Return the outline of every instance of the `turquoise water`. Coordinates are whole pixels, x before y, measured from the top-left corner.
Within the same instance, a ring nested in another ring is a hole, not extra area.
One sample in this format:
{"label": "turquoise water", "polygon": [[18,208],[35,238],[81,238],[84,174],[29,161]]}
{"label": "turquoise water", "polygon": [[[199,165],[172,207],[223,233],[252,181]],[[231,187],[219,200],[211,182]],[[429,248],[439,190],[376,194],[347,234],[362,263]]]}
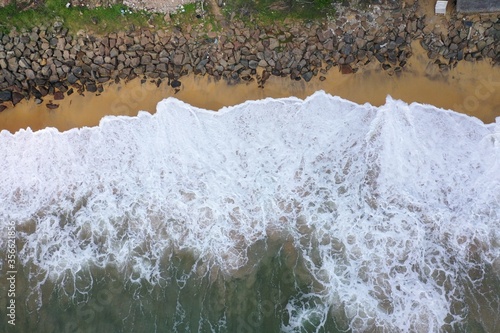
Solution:
{"label": "turquoise water", "polygon": [[[249,102],[216,113],[195,108],[172,98],[159,103],[156,115],[140,113],[138,117],[107,117],[97,127],[76,129],[61,133],[54,129],[0,133],[0,204],[2,273],[0,307],[0,331],[14,332],[498,332],[500,325],[500,123],[484,124],[477,119],[425,105],[403,103],[389,99],[382,108],[356,104],[319,92],[304,101],[295,98]],[[7,306],[15,299],[15,316]],[[14,275],[15,291],[8,278]]]}

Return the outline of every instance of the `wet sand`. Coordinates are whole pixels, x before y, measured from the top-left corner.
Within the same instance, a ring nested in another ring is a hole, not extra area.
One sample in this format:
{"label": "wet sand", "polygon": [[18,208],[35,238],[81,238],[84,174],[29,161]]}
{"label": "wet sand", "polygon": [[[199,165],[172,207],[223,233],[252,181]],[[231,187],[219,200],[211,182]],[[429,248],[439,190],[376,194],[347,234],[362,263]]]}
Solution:
{"label": "wet sand", "polygon": [[47,127],[55,127],[62,131],[70,128],[97,125],[102,117],[108,115],[125,115],[134,116],[141,110],[155,112],[157,103],[163,99],[172,96],[198,107],[213,110],[217,110],[225,106],[235,105],[248,100],[294,96],[304,98],[319,90],[359,103],[369,103],[376,106],[383,105],[388,94],[407,103],[416,102],[434,105],[441,108],[453,110],[477,117],[486,123],[494,122],[496,117],[500,116],[500,66],[493,67],[486,61],[476,63],[460,62],[457,67],[445,73],[440,72],[437,66],[432,64],[418,43],[414,43],[413,48],[414,55],[403,72],[389,76],[378,63],[371,63],[354,75],[343,75],[334,67],[325,75],[326,79],[322,83],[317,76],[308,83],[301,81],[292,81],[288,78],[271,77],[266,83],[264,88],[259,88],[255,82],[230,86],[223,81],[216,82],[211,78],[191,75],[181,78],[182,86],[178,93],[164,82],[158,88],[153,80],[142,84],[139,79],[123,84],[109,84],[101,95],[87,93],[83,96],[75,94],[55,103],[60,104],[59,109],[49,110],[44,105],[50,101],[46,97],[42,105],[36,105],[34,100],[22,102],[16,106],[0,113],[0,130],[6,129],[12,132],[29,127],[35,131]]}

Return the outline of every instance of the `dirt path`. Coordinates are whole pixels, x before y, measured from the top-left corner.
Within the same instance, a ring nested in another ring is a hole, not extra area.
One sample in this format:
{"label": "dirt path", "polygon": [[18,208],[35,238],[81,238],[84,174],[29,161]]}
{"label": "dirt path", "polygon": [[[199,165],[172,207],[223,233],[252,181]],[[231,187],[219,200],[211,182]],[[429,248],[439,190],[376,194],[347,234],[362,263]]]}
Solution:
{"label": "dirt path", "polygon": [[220,8],[218,5],[216,0],[208,0],[211,10],[214,15],[219,23],[223,18],[223,16]]}

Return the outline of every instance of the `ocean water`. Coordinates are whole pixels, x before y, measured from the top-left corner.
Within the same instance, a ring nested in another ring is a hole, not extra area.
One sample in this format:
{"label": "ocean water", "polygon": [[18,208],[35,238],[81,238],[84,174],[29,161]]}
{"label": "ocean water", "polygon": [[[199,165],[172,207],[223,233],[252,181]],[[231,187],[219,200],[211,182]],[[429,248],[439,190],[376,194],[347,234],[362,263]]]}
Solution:
{"label": "ocean water", "polygon": [[160,102],[156,115],[143,112],[136,117],[105,117],[98,127],[75,129],[61,133],[52,128],[36,131],[0,132],[0,249],[2,278],[0,282],[0,332],[500,332],[500,119],[486,126],[478,119],[428,105],[408,104],[388,98],[385,106],[360,105],[319,92],[304,100],[294,98],[251,101],[215,112],[198,109],[172,98]]}

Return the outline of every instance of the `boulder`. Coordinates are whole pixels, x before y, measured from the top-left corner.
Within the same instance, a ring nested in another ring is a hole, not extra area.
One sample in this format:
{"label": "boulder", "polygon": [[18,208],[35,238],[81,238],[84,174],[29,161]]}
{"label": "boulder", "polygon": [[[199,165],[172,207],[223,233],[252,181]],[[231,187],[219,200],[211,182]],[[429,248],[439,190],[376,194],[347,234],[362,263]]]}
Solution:
{"label": "boulder", "polygon": [[92,82],[88,82],[86,85],[87,92],[88,91],[93,93],[97,91],[97,86]]}
{"label": "boulder", "polygon": [[0,91],[0,101],[10,101],[12,99],[12,95],[11,91]]}
{"label": "boulder", "polygon": [[307,82],[308,82],[312,79],[313,75],[313,72],[309,71],[307,72],[303,74],[302,73],[302,78]]}
{"label": "boulder", "polygon": [[13,92],[12,95],[12,102],[14,106],[21,102],[24,98],[24,95],[20,93],[16,92]]}
{"label": "boulder", "polygon": [[25,72],[25,74],[28,80],[34,80],[36,76],[35,75],[34,71],[30,69],[27,69]]}
{"label": "boulder", "polygon": [[176,53],[174,56],[173,61],[174,65],[178,65],[179,66],[183,64],[184,60],[184,54],[182,53]]}
{"label": "boulder", "polygon": [[258,67],[259,63],[258,61],[254,60],[250,60],[248,63],[248,67],[252,69],[256,69]]}

